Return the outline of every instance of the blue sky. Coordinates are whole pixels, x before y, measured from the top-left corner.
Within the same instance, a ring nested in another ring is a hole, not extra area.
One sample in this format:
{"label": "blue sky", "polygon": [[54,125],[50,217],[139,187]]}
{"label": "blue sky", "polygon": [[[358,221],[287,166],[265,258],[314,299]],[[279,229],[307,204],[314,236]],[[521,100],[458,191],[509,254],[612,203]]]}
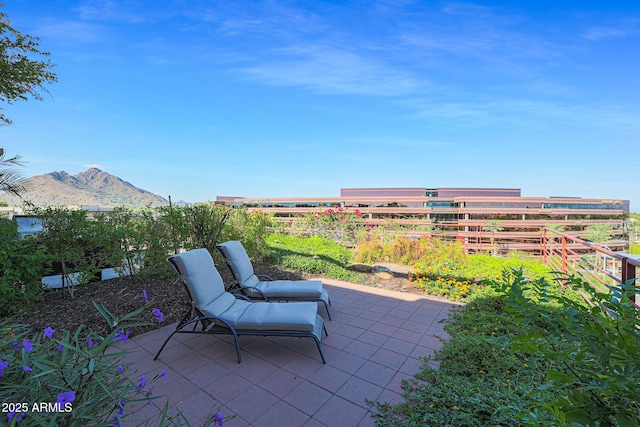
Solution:
{"label": "blue sky", "polygon": [[637,212],[640,191],[640,1],[488,1],[466,2],[430,1],[262,1],[4,0],[4,9],[15,28],[41,38],[41,48],[50,52],[60,82],[49,86],[42,102],[32,100],[1,106],[15,124],[0,128],[0,143],[9,155],[20,153],[26,162],[26,177],[61,170],[74,174],[95,166],[157,194],[191,202],[213,200],[218,195],[257,197],[337,196],[342,187],[520,187],[524,196],[567,196],[629,199]]}

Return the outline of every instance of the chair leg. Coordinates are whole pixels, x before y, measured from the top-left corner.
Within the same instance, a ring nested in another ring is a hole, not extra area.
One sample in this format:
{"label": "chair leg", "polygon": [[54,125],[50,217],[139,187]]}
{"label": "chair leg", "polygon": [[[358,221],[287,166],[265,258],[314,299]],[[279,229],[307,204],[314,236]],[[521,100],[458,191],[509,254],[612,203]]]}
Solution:
{"label": "chair leg", "polygon": [[241,364],[241,354],[239,342],[239,338],[235,330],[232,330],[233,335],[235,343],[237,356],[238,362],[238,364]]}
{"label": "chair leg", "polygon": [[155,356],[153,360],[157,360],[160,354],[163,350],[168,342],[173,336],[174,334],[178,332],[177,328],[175,331],[171,333],[169,337],[165,340],[163,344]]}
{"label": "chair leg", "polygon": [[[319,352],[322,360],[323,364],[326,364],[326,360],[325,359],[321,348],[321,344],[319,340],[314,336],[313,338],[315,341]],[[326,333],[326,328],[325,331]]]}
{"label": "chair leg", "polygon": [[324,304],[329,320],[332,320],[331,316],[327,302],[323,301],[322,301]]}

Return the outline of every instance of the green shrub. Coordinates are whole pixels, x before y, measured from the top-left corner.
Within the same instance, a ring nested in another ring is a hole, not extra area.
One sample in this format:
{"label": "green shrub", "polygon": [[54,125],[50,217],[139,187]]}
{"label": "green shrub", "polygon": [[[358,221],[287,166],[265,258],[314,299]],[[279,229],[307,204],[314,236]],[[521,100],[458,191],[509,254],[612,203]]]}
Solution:
{"label": "green shrub", "polygon": [[[510,315],[504,311],[504,301],[496,295],[484,295],[471,298],[467,305],[451,312],[445,329],[451,336],[434,357],[426,358],[420,372],[412,378],[403,382],[405,402],[394,405],[378,402],[377,424],[383,426],[485,426],[490,425],[521,426],[520,413],[542,402],[550,401],[547,393],[539,391],[535,388],[544,381],[544,373],[549,363],[544,358],[524,351],[514,352],[504,344],[504,339],[526,332],[530,328],[513,322]],[[432,366],[437,361],[439,368]]]}
{"label": "green shrub", "polygon": [[[168,278],[174,272],[166,261],[167,257],[180,251],[203,247],[217,257],[215,245],[225,240],[241,240],[250,255],[256,258],[263,258],[267,252],[266,239],[271,222],[271,216],[260,212],[250,214],[247,210],[212,204],[191,206],[171,206],[156,208],[148,208],[135,212],[121,207],[109,212],[102,212],[89,216],[86,211],[63,208],[31,208],[30,214],[39,217],[43,223],[43,231],[36,236],[50,262],[58,262],[62,265],[64,284],[72,295],[75,285],[94,280],[104,267],[112,267],[121,273],[137,273],[130,276],[132,280],[149,275]],[[72,273],[80,273],[79,279],[69,280]]]}
{"label": "green shrub", "polygon": [[431,266],[435,268],[453,263],[464,263],[466,256],[463,246],[457,242],[449,242],[433,237],[425,235],[419,239],[412,239],[401,236],[397,237],[390,243],[378,235],[374,235],[359,242],[356,249],[355,261],[368,263],[387,262],[403,264],[413,266],[418,264]]}
{"label": "green shrub", "polygon": [[237,240],[241,241],[249,256],[255,259],[262,259],[268,256],[269,248],[267,242],[267,238],[270,233],[270,229],[272,225],[272,214],[261,212],[248,212],[246,208],[234,208],[231,212],[220,235],[219,242],[233,240]]}
{"label": "green shrub", "polygon": [[278,234],[272,234],[267,239],[267,243],[270,249],[270,259],[277,264],[287,268],[347,281],[359,281],[360,275],[345,268],[352,262],[352,252],[327,238],[315,237],[301,237]]}
{"label": "green shrub", "polygon": [[[505,299],[505,310],[516,321],[523,325],[539,325],[538,330],[509,339],[510,347],[515,351],[527,351],[553,361],[553,365],[547,369],[545,382],[537,389],[553,393],[553,399],[539,404],[521,414],[525,425],[538,425],[541,417],[551,418],[556,424],[605,425],[636,426],[640,423],[640,394],[637,385],[640,381],[640,336],[638,329],[640,315],[630,298],[640,292],[640,288],[634,285],[635,279],[613,287],[607,293],[599,292],[583,280],[573,276],[562,278],[563,285],[587,295],[592,304],[586,304],[575,296],[574,292],[560,292],[544,279],[533,281],[526,280],[521,272],[516,272],[510,277],[494,283],[498,293]],[[546,308],[549,303],[561,307],[552,317]]]}
{"label": "green shrub", "polygon": [[[90,282],[100,273],[104,265],[110,243],[100,223],[90,219],[86,211],[49,207],[45,208],[31,207],[29,213],[42,219],[43,230],[35,236],[37,242],[43,246],[50,263],[60,263],[62,272],[62,285],[73,297],[75,285]],[[71,276],[74,272],[80,274],[72,280]]]}
{"label": "green shrub", "polygon": [[[574,277],[563,278],[562,282],[567,288],[541,277],[528,277],[520,270],[504,270],[499,279],[489,280],[486,287],[472,296],[466,306],[452,312],[444,329],[452,336],[434,357],[439,363],[439,370],[425,363],[420,373],[403,385],[405,402],[395,405],[378,403],[378,424],[388,426],[438,425],[463,426],[503,425],[507,426],[572,425],[602,426],[606,425],[635,426],[640,420],[638,382],[640,378],[640,336],[637,331],[639,313],[628,298],[639,290],[629,282],[614,288],[611,293],[599,293],[582,280]],[[574,289],[589,295],[595,305],[586,304]]]}
{"label": "green shrub", "polygon": [[339,206],[335,206],[320,213],[310,213],[301,215],[292,222],[288,223],[281,223],[278,231],[282,234],[288,234],[305,237],[325,237],[344,247],[353,247],[358,241],[362,239],[367,232],[368,228],[362,215],[356,208],[353,212]]}
{"label": "green shrub", "polygon": [[17,224],[4,218],[0,218],[0,263],[1,267],[0,272],[0,317],[8,316],[15,313],[23,307],[28,309],[31,302],[42,299],[43,290],[41,280],[44,275],[44,266],[47,259],[43,249],[30,239],[18,239]]}
{"label": "green shrub", "polygon": [[[0,424],[32,426],[54,425],[77,426],[119,426],[133,408],[142,408],[136,402],[143,403],[162,396],[152,396],[152,382],[170,380],[162,369],[151,379],[144,375],[136,376],[124,359],[127,353],[117,348],[118,343],[128,339],[130,328],[146,324],[136,320],[143,314],[154,314],[158,321],[162,321],[162,313],[156,309],[152,310],[146,294],[134,298],[148,301],[136,311],[119,316],[115,315],[105,307],[95,304],[113,331],[103,338],[80,326],[75,332],[59,331],[49,328],[33,335],[26,326],[12,324],[5,320],[0,323],[0,402],[3,406],[0,416]],[[174,417],[167,417],[168,401],[161,414],[159,425],[188,425],[188,420],[181,413]],[[221,413],[211,413],[210,420],[216,425],[221,425],[224,420]]]}
{"label": "green shrub", "polygon": [[416,286],[423,289],[430,294],[445,297],[452,300],[462,300],[483,288],[486,280],[495,280],[501,277],[504,271],[510,271],[514,269],[522,269],[526,278],[534,278],[543,277],[548,280],[552,279],[551,269],[540,262],[520,259],[515,255],[508,258],[499,258],[486,254],[480,254],[455,257],[450,251],[437,257],[432,255],[427,262],[419,262],[415,264],[415,271],[410,277]]}

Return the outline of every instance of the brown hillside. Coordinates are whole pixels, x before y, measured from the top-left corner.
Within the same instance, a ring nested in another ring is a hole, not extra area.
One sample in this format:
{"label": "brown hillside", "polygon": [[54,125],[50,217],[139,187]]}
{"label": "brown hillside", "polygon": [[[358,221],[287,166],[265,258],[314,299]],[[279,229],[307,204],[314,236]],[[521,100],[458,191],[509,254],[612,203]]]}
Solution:
{"label": "brown hillside", "polygon": [[32,177],[27,180],[26,184],[29,191],[23,195],[22,199],[8,194],[0,194],[0,199],[5,201],[11,206],[22,206],[25,201],[40,207],[50,206],[89,205],[104,207],[117,207],[122,206],[129,207],[160,206],[167,205],[168,201],[162,197],[137,187],[118,177],[96,168],[92,168],[72,176],[64,171],[58,171]]}

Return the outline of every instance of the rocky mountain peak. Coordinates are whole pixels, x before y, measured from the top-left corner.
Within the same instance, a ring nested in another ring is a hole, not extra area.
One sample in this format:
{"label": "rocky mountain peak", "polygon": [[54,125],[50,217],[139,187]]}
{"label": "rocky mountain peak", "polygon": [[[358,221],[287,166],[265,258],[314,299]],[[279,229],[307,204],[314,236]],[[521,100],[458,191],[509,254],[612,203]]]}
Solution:
{"label": "rocky mountain peak", "polygon": [[135,208],[147,206],[163,206],[169,204],[166,199],[141,188],[97,168],[92,168],[72,176],[64,171],[56,171],[28,178],[27,184],[29,191],[20,198],[7,194],[0,194],[0,199],[5,201],[11,206],[21,206],[26,201],[38,206],[96,205],[102,207],[126,207]]}

